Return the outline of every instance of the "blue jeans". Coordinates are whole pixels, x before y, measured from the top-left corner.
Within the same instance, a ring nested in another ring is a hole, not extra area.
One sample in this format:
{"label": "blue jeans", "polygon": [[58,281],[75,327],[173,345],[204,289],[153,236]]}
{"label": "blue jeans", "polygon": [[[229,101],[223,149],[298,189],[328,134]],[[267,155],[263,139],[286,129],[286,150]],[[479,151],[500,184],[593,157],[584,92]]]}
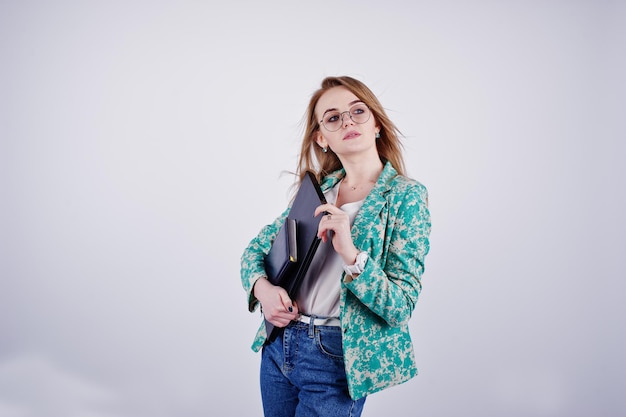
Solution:
{"label": "blue jeans", "polygon": [[320,326],[292,321],[274,341],[264,346],[262,354],[260,377],[264,415],[268,417],[306,417],[319,416],[356,417],[360,416],[365,402],[365,397],[355,401],[349,397],[346,375],[343,360],[341,328],[336,326]]}

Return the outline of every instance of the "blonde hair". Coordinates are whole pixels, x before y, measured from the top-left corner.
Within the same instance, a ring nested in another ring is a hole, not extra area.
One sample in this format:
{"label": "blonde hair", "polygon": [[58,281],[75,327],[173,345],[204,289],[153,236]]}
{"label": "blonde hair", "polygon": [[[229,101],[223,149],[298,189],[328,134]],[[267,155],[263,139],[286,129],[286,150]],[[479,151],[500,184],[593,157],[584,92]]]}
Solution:
{"label": "blonde hair", "polygon": [[384,109],[378,99],[366,85],[355,79],[347,76],[327,77],[321,82],[321,87],[313,93],[308,106],[304,121],[305,125],[297,172],[301,181],[308,170],[316,174],[318,181],[330,173],[342,168],[342,164],[336,154],[329,149],[324,153],[316,142],[317,133],[321,126],[315,115],[315,108],[321,96],[330,89],[336,87],[344,87],[351,92],[371,110],[380,129],[380,136],[377,140],[377,148],[380,159],[383,163],[390,162],[399,174],[405,175],[405,167],[402,152],[402,145],[399,138],[401,134],[395,125],[387,116]]}

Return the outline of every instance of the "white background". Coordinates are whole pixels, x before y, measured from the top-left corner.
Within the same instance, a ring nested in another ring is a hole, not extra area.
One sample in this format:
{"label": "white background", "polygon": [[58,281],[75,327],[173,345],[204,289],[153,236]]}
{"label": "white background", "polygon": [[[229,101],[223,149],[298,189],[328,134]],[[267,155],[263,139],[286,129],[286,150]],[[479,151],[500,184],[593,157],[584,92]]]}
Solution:
{"label": "white background", "polygon": [[194,1],[1,1],[0,8],[0,417],[259,416],[258,356],[249,349],[261,316],[249,313],[239,277],[239,256],[251,238],[284,209],[299,149],[302,117],[310,95],[326,75],[352,75],[373,89],[403,133],[409,174],[429,187],[433,227],[421,298],[411,323],[420,375],[411,381],[369,397],[363,416],[621,416],[626,414],[625,274],[623,264],[626,202],[625,142],[626,4],[622,1],[292,1],[224,2]]}

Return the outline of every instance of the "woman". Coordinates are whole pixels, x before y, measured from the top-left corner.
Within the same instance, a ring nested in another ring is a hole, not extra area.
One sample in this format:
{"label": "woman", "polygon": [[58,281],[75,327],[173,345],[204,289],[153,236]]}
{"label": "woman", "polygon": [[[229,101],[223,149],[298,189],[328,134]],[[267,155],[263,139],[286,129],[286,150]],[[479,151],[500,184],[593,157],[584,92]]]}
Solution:
{"label": "woman", "polygon": [[267,343],[263,324],[252,347],[256,352],[262,348],[261,371],[261,391],[265,416],[360,416],[367,395],[406,381],[417,374],[408,324],[420,291],[425,257],[429,249],[430,215],[427,206],[427,191],[423,185],[404,176],[404,164],[397,130],[370,89],[358,80],[346,76],[325,78],[310,100],[298,169],[301,180],[308,169],[316,173],[328,203],[318,206],[314,215],[322,215],[317,234],[322,240],[296,300],[291,300],[285,290],[270,283],[265,276],[263,260],[288,213],[289,208],[271,224],[264,227],[243,252],[241,275],[244,288],[248,294],[250,312],[260,305],[265,319],[282,329],[280,336]]}

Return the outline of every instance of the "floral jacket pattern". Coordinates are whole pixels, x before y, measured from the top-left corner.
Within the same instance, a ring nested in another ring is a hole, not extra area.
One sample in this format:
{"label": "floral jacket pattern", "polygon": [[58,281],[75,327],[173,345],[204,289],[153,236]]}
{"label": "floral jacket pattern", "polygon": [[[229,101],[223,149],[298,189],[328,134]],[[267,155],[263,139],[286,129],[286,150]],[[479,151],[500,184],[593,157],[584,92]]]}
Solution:
{"label": "floral jacket pattern", "polygon": [[[429,250],[430,214],[427,205],[427,189],[417,181],[398,175],[390,163],[386,163],[377,183],[365,200],[353,223],[352,232],[353,241],[358,250],[368,252],[370,258],[363,273],[350,282],[341,276],[340,317],[343,334],[344,361],[350,395],[354,400],[408,380],[417,374],[413,346],[409,332],[408,324],[421,290],[421,279],[424,269],[424,259]],[[265,226],[246,248],[241,259],[241,277],[243,286],[248,295],[249,311],[255,311],[259,304],[252,292],[255,281],[265,275],[263,260],[289,211],[288,207],[273,223]],[[345,171],[339,170],[324,178],[321,184],[322,191],[330,189],[344,177]],[[260,351],[265,339],[265,327],[262,323],[251,349]]]}

